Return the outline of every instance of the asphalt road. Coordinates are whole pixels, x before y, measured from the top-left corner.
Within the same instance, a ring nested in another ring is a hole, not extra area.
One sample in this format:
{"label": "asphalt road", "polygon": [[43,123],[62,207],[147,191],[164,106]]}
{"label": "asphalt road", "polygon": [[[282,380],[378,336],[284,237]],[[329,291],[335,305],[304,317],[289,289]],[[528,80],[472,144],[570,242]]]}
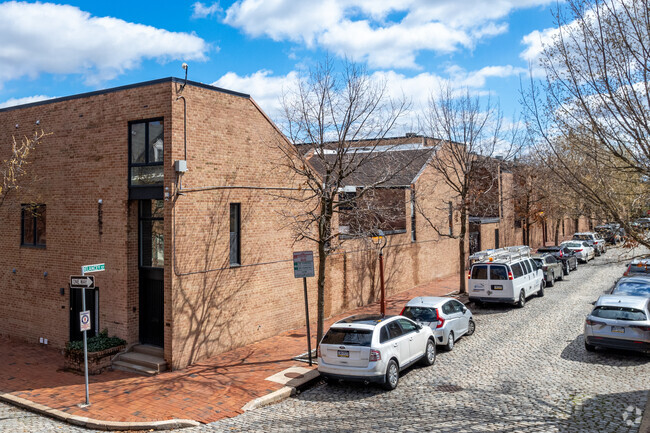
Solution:
{"label": "asphalt road", "polygon": [[[333,385],[321,383],[295,397],[274,405],[247,412],[237,417],[182,431],[189,433],[208,432],[357,432],[361,431],[390,432],[638,432],[650,388],[650,356],[612,351],[585,352],[582,334],[583,322],[595,299],[614,283],[624,270],[624,261],[619,261],[620,249],[610,249],[606,255],[580,267],[552,288],[547,288],[544,297],[531,297],[523,309],[506,306],[471,307],[478,328],[473,336],[461,338],[451,352],[440,351],[433,367],[414,367],[403,373],[397,389],[388,393],[377,386],[345,383]],[[0,432],[89,432],[0,404]]]}

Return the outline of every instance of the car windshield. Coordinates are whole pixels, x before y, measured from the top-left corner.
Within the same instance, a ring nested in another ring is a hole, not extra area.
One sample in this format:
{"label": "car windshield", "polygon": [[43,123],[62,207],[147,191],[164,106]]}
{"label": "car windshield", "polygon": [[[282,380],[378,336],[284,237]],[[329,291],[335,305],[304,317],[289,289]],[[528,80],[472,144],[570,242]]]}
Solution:
{"label": "car windshield", "polygon": [[426,307],[419,307],[407,306],[402,314],[402,315],[415,321],[426,322],[433,322],[437,321],[437,317],[436,312],[434,308]]}
{"label": "car windshield", "polygon": [[639,296],[650,297],[650,283],[634,282],[622,282],[617,284],[612,292],[613,294],[622,295]]}
{"label": "car windshield", "polygon": [[591,316],[607,319],[631,321],[642,321],[646,320],[646,314],[641,310],[631,308],[610,306],[598,306],[591,312]]}
{"label": "car windshield", "polygon": [[323,338],[322,344],[343,345],[347,345],[370,346],[372,338],[372,330],[349,328],[331,328]]}

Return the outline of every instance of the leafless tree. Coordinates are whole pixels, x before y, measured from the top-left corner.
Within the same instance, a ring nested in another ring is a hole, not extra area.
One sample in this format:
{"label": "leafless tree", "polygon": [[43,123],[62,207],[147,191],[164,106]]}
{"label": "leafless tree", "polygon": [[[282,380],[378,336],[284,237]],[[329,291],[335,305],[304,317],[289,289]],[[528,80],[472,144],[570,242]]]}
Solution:
{"label": "leafless tree", "polygon": [[446,225],[441,225],[429,217],[424,215],[429,224],[439,235],[458,239],[459,251],[460,293],[466,293],[466,283],[465,279],[467,227],[469,214],[473,200],[480,200],[487,194],[497,188],[498,165],[501,159],[507,160],[519,150],[520,134],[517,122],[513,122],[511,127],[504,128],[502,114],[498,106],[488,98],[483,100],[478,96],[474,96],[467,90],[455,91],[448,85],[444,85],[438,93],[430,96],[428,108],[423,117],[423,124],[426,134],[435,138],[434,155],[429,164],[440,176],[443,182],[452,192],[456,211],[460,212],[459,225],[459,233],[455,233]]}
{"label": "leafless tree", "polygon": [[33,152],[40,141],[47,135],[42,131],[36,133],[31,137],[24,136],[19,142],[14,138],[7,159],[3,160],[0,165],[0,205],[2,205],[8,194],[21,188],[21,184],[28,172],[28,166],[33,156]]}
{"label": "leafless tree", "polygon": [[[328,59],[309,72],[308,76],[296,82],[296,91],[287,93],[283,98],[284,118],[282,124],[289,141],[277,144],[284,156],[279,163],[293,174],[301,192],[285,197],[293,202],[287,213],[297,240],[311,240],[317,245],[317,301],[318,317],[317,342],[323,335],[325,293],[327,273],[326,261],[343,240],[341,236],[369,236],[364,231],[374,225],[371,221],[377,221],[377,208],[369,205],[374,201],[373,197],[380,194],[378,189],[392,181],[404,164],[388,157],[383,141],[394,128],[409,105],[405,100],[394,101],[388,97],[385,83],[374,82],[361,66],[347,61],[337,66]],[[337,220],[344,217],[358,222],[349,230],[341,234]]]}
{"label": "leafless tree", "polygon": [[619,222],[639,241],[649,247],[649,242],[628,223],[649,208],[650,144],[650,79],[650,0],[568,0],[566,4],[560,5],[555,14],[557,28],[551,40],[545,43],[540,63],[546,77],[538,82],[531,78],[531,85],[523,94],[522,100],[530,130],[534,135],[537,147],[545,147],[560,163],[554,169],[560,181],[564,179],[566,187],[573,189],[578,197],[583,197],[593,209],[597,209],[601,218]]}

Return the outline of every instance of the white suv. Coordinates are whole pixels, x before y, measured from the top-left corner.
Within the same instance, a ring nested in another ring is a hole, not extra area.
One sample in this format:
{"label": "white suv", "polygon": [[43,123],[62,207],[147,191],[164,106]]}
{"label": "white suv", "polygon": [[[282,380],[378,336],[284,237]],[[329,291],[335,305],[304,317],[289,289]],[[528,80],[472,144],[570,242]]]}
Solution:
{"label": "white suv", "polygon": [[483,302],[498,302],[513,303],[520,307],[524,307],[527,297],[536,293],[539,297],[544,296],[544,278],[543,271],[530,257],[530,248],[526,246],[502,248],[474,254],[469,260],[477,260],[472,265],[468,274],[468,286],[469,300],[479,304]]}
{"label": "white suv", "polygon": [[433,365],[436,357],[436,346],[432,330],[428,326],[424,327],[409,319],[402,316],[365,315],[348,317],[333,324],[321,341],[318,351],[318,371],[324,379],[339,379],[357,381],[382,383],[386,389],[391,390],[397,386],[400,371],[420,360],[426,365]]}

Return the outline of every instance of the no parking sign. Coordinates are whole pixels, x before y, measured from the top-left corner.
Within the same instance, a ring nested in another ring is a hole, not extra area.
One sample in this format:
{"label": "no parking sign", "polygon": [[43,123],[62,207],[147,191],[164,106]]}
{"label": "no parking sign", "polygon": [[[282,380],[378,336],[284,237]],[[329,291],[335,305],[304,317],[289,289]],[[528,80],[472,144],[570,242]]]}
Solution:
{"label": "no parking sign", "polygon": [[84,311],[80,312],[80,330],[83,331],[87,331],[91,329],[90,318],[90,311]]}

